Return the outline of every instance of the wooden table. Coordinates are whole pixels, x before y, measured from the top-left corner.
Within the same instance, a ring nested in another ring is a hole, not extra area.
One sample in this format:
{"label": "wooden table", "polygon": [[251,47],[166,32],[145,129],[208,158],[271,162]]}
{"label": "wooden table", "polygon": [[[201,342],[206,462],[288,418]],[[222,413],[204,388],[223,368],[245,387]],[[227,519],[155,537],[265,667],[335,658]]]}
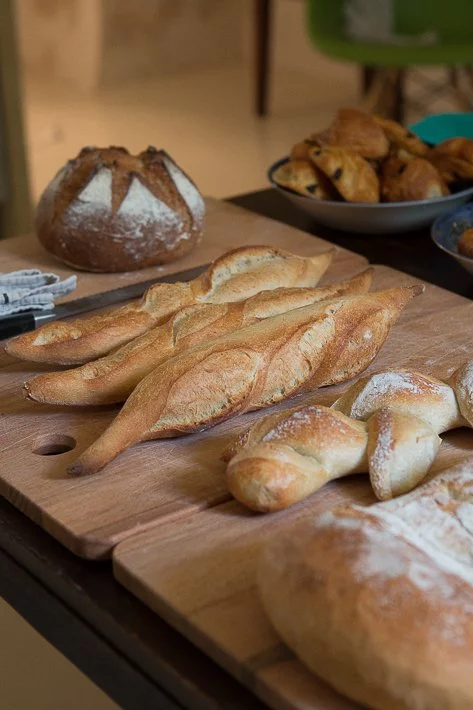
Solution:
{"label": "wooden table", "polygon": [[[264,706],[252,695],[115,582],[108,562],[92,563],[76,558],[5,501],[0,499],[0,595],[49,641],[117,702],[122,708],[165,709],[188,707],[198,710],[222,708],[255,710]],[[347,235],[320,228],[272,191],[267,190],[235,198],[234,203],[323,237],[366,256],[371,262],[389,265],[473,299],[473,278],[435,248],[426,232],[400,237],[367,237]]]}

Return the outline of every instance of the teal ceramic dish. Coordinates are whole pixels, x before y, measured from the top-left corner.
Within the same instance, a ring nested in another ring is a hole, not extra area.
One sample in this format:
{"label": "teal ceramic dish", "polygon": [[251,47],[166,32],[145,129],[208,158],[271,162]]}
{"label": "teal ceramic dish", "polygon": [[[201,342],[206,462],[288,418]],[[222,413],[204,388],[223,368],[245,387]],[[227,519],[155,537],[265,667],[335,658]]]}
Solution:
{"label": "teal ceramic dish", "polygon": [[437,219],[432,226],[431,233],[433,241],[438,247],[451,256],[463,267],[468,271],[473,274],[473,258],[468,257],[463,255],[458,252],[458,240],[461,235],[465,231],[473,226],[473,204],[470,204],[448,213]]}
{"label": "teal ceramic dish", "polygon": [[451,138],[458,137],[464,137],[473,139],[473,113],[443,113],[428,116],[412,125],[409,128],[421,138],[424,142],[435,145]]}
{"label": "teal ceramic dish", "polygon": [[321,224],[331,228],[348,232],[371,234],[376,235],[409,232],[430,226],[436,218],[473,199],[473,187],[432,200],[398,202],[394,203],[354,203],[338,201],[318,200],[299,194],[289,189],[277,185],[273,179],[273,173],[290,158],[285,157],[272,165],[268,171],[268,178],[273,187],[296,206],[310,215]]}

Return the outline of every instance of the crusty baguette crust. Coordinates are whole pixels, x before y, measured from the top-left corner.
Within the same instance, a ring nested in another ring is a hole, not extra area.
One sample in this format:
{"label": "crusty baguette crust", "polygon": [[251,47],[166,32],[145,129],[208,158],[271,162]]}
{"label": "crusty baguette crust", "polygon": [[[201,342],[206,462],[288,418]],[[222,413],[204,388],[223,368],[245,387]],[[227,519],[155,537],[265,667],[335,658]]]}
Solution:
{"label": "crusty baguette crust", "polygon": [[7,342],[6,349],[9,354],[20,359],[57,364],[80,364],[97,358],[126,343],[167,319],[180,308],[195,303],[221,303],[235,301],[250,297],[260,291],[283,287],[312,287],[316,285],[331,262],[333,250],[311,257],[297,256],[283,250],[264,246],[240,247],[215,260],[207,270],[193,281],[178,283],[159,283],[149,288],[140,301],[128,304],[107,313],[65,322],[54,322],[46,325],[34,332],[19,336]]}
{"label": "crusty baguette crust", "polygon": [[216,339],[208,345],[195,346],[164,362],[139,383],[112,424],[69,470],[78,475],[98,471],[121,451],[138,441],[179,435],[203,429],[242,412],[267,407],[302,391],[311,389],[341,376],[338,361],[331,359],[340,353],[339,340],[355,329],[352,322],[370,323],[372,335],[368,346],[362,341],[359,354],[351,344],[352,362],[350,366],[342,354],[343,376],[347,379],[361,372],[373,359],[384,342],[390,327],[406,304],[423,290],[415,285],[363,295],[335,299],[311,305],[282,314]]}
{"label": "crusty baguette crust", "polygon": [[[363,471],[369,473],[372,486],[378,499],[385,500],[408,492],[424,478],[433,463],[441,442],[438,433],[457,427],[470,425],[460,412],[455,392],[451,385],[418,372],[399,369],[385,371],[360,378],[328,409],[322,406],[309,405],[267,416],[239,435],[224,451],[222,458],[228,462],[227,481],[230,492],[247,507],[260,512],[269,512],[287,507],[316,491],[327,482],[341,476]],[[473,381],[463,374],[468,371],[468,362],[451,378],[462,382],[461,394],[464,402],[473,401]],[[364,423],[364,439],[354,427],[355,419]],[[291,475],[281,475],[291,460]]]}
{"label": "crusty baguette crust", "polygon": [[424,478],[434,459],[440,445],[440,438],[426,422],[416,417],[387,408],[383,408],[374,413],[366,423],[348,417],[336,410],[319,405],[308,405],[296,409],[267,416],[238,438],[224,454],[224,458],[229,461],[226,473],[227,485],[233,496],[248,508],[260,512],[274,512],[288,507],[317,491],[329,481],[354,473],[369,472],[374,491],[379,499],[388,499],[411,490]]}
{"label": "crusty baguette crust", "polygon": [[74,369],[58,372],[41,374],[26,382],[24,386],[28,397],[41,402],[68,405],[85,405],[111,403],[123,401],[128,397],[139,382],[163,361],[181,351],[272,316],[314,303],[332,298],[368,292],[374,270],[370,268],[350,280],[320,288],[281,288],[262,292],[243,301],[223,304],[202,304],[190,306],[180,310],[165,323],[150,330],[107,356]]}
{"label": "crusty baguette crust", "polygon": [[355,506],[335,509],[315,519],[291,527],[270,542],[265,549],[258,571],[258,584],[263,604],[276,631],[307,667],[343,694],[367,707],[382,710],[470,710],[473,706],[473,677],[470,669],[473,646],[473,540],[471,520],[473,469],[470,461],[403,497],[367,508]]}

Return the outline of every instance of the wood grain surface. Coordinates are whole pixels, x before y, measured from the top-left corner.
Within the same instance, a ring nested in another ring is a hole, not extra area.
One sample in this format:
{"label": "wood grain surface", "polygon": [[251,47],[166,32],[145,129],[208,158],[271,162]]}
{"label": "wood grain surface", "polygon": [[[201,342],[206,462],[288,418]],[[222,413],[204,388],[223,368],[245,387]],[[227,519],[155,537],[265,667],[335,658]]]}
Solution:
{"label": "wood grain surface", "polygon": [[[316,516],[338,504],[357,503],[363,505],[376,502],[366,475],[356,475],[332,482],[304,501],[285,511],[264,515],[251,512],[235,501],[224,503],[181,520],[168,522],[119,544],[113,554],[115,577],[129,590],[276,710],[345,710],[358,706],[341,697],[309,672],[278,638],[266,617],[255,587],[256,571],[262,548],[269,538],[294,522]],[[460,429],[445,435],[438,458],[428,477],[462,459],[471,458],[473,471],[473,430]],[[444,362],[444,372],[451,368]]]}
{"label": "wood grain surface", "polygon": [[[185,515],[202,508],[214,505],[228,498],[221,474],[221,465],[214,451],[220,450],[222,437],[227,439],[236,424],[225,425],[205,435],[138,445],[120,457],[101,474],[92,478],[73,479],[65,474],[65,467],[104,430],[118,410],[115,406],[68,408],[39,405],[22,397],[22,382],[48,367],[15,360],[2,353],[0,362],[0,493],[78,555],[93,558],[109,556],[114,545],[121,540],[164,519]],[[169,266],[167,270],[179,270],[209,261],[231,248],[247,244],[270,244],[281,246],[300,254],[320,253],[332,247],[329,243],[284,225],[216,200],[208,200],[206,234],[201,246],[188,257]],[[72,273],[51,260],[33,238],[9,239],[0,257],[0,271],[37,267],[66,275]],[[105,275],[79,274],[78,296],[116,287],[118,279],[150,278],[150,269],[127,275]],[[337,281],[362,270],[367,263],[364,258],[342,249],[337,251],[334,262],[323,282]],[[36,452],[74,444],[74,450],[58,455],[41,455]]]}

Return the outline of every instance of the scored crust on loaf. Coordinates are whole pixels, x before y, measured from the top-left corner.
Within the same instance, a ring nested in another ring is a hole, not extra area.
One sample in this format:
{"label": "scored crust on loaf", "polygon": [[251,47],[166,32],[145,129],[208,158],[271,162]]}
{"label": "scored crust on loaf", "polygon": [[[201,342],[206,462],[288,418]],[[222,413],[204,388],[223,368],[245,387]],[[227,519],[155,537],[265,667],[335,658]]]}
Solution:
{"label": "scored crust on loaf", "polygon": [[[419,373],[405,370],[384,371],[358,380],[329,408],[319,405],[309,405],[268,415],[238,436],[224,451],[222,457],[228,464],[227,477],[230,492],[241,502],[253,510],[268,512],[281,509],[313,493],[330,480],[359,471],[369,472],[371,484],[378,499],[385,500],[401,495],[414,488],[423,480],[432,465],[441,443],[439,433],[460,426],[470,426],[473,409],[473,367],[470,361],[460,367],[447,383]],[[291,474],[280,477],[279,473],[288,457],[288,451],[292,457]],[[352,434],[355,420],[364,433],[364,440]],[[344,439],[337,444],[338,433],[344,422]],[[325,455],[328,441],[330,456]]]}
{"label": "scored crust on loaf", "polygon": [[[177,354],[157,367],[139,383],[112,424],[69,470],[78,475],[97,472],[122,451],[138,441],[176,436],[204,429],[238,413],[268,406],[300,392],[353,376],[364,370],[376,355],[387,337],[389,329],[407,303],[422,291],[423,287],[409,286],[369,294],[332,299],[284,313],[218,338],[207,345],[196,346]],[[251,389],[245,389],[243,380],[250,375],[249,371],[241,372],[242,386],[239,396],[227,396],[221,386],[222,371],[216,365],[216,354],[223,356],[227,367],[231,369],[232,351],[238,356],[243,351],[254,354]],[[379,321],[368,346],[362,342],[358,353],[353,345],[359,338],[350,343],[351,362],[348,362],[341,343],[346,343],[346,333],[357,333],[357,324],[371,322],[376,315]],[[201,378],[207,381],[209,375],[211,384],[203,392]],[[182,406],[176,406],[177,393]]]}
{"label": "scored crust on loaf", "polygon": [[367,292],[371,284],[373,269],[368,269],[348,281],[320,288],[281,288],[262,292],[240,302],[220,304],[197,304],[181,309],[165,323],[152,329],[104,357],[73,369],[60,372],[41,374],[25,383],[24,387],[28,397],[37,401],[68,405],[100,404],[123,401],[140,381],[164,360],[180,351],[272,316],[324,300],[340,296]]}
{"label": "scored crust on loaf", "polygon": [[426,421],[439,433],[461,426],[465,423],[460,411],[454,391],[449,384],[428,375],[414,371],[402,369],[393,369],[360,378],[331,406],[348,416],[365,421],[379,409],[388,406],[399,412],[422,418]]}
{"label": "scored crust on loaf", "polygon": [[251,246],[236,249],[223,255],[214,261],[203,274],[190,282],[158,283],[148,289],[141,299],[103,314],[81,318],[66,322],[59,321],[47,324],[35,331],[18,336],[7,343],[6,350],[10,355],[21,359],[54,364],[80,364],[95,359],[128,342],[169,318],[179,309],[194,303],[220,303],[241,300],[262,291],[283,287],[312,287],[316,285],[330,264],[333,256],[333,250],[310,257],[297,256],[283,250],[265,246]]}
{"label": "scored crust on loaf", "polygon": [[473,680],[471,672],[471,656],[473,645],[473,463],[467,462],[401,498],[367,508],[356,506],[335,509],[287,530],[267,544],[258,571],[258,584],[265,609],[276,631],[307,667],[344,695],[371,708],[419,710],[466,710],[473,706]]}
{"label": "scored crust on loaf", "polygon": [[205,208],[204,201],[196,186],[166,152],[151,147],[134,157],[125,148],[111,147],[107,148],[84,148],[75,159],[70,161],[58,173],[41,196],[36,215],[36,230],[40,241],[50,253],[75,268],[101,272],[127,271],[168,262],[186,255],[201,240]]}

